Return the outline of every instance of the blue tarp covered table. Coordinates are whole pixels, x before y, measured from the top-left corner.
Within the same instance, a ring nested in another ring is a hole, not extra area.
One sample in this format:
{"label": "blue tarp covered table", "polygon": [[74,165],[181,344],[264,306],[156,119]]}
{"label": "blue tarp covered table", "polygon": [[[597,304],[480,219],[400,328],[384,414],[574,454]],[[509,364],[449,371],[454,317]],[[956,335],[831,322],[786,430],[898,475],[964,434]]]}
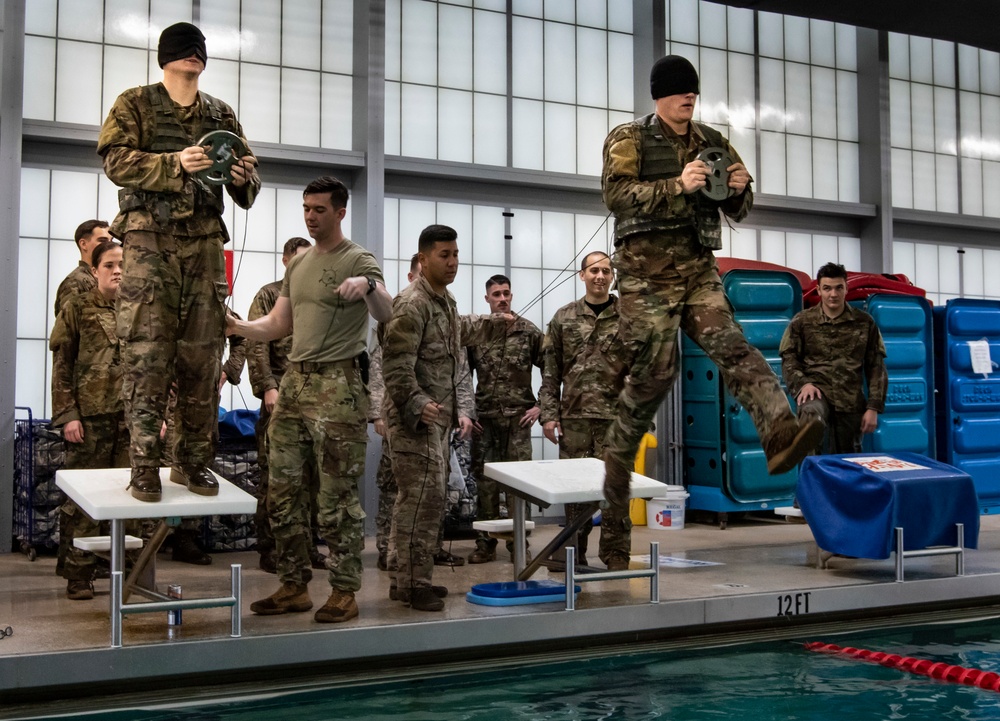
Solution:
{"label": "blue tarp covered table", "polygon": [[806,457],[801,466],[796,495],[799,505],[819,547],[832,553],[862,558],[888,559],[894,549],[894,528],[900,526],[904,529],[904,551],[915,550],[935,546],[953,546],[956,542],[956,523],[964,523],[965,547],[977,548],[979,525],[979,506],[974,483],[969,475],[953,467],[914,453],[899,452],[891,455],[856,454],[816,456]]}

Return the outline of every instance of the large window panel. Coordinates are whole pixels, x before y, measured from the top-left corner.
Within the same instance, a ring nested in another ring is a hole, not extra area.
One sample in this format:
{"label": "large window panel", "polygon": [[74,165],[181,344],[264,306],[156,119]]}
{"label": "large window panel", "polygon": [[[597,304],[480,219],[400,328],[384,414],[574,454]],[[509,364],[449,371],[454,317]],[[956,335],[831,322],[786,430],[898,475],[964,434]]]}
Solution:
{"label": "large window panel", "polygon": [[281,73],[280,142],[284,144],[314,147],[320,145],[320,119],[321,77],[319,72],[282,68]]}
{"label": "large window panel", "polygon": [[50,210],[49,232],[48,237],[72,240],[77,226],[82,221],[93,217],[97,204],[98,173],[89,172],[51,171],[51,196],[55,201]]}
{"label": "large window panel", "polygon": [[102,122],[119,94],[126,89],[148,84],[147,65],[148,51],[143,49],[106,46],[104,50],[103,85],[103,94],[100,111]]}
{"label": "large window panel", "polygon": [[29,34],[42,35],[52,37],[56,35],[57,10],[58,4],[57,0],[34,0],[25,4],[25,32]]}
{"label": "large window panel", "polygon": [[57,44],[56,69],[56,107],[55,120],[59,122],[89,124],[100,124],[103,119],[101,115],[101,100],[102,54],[100,45],[66,40],[59,40]]}
{"label": "large window panel", "polygon": [[17,338],[46,338],[48,316],[51,312],[51,307],[48,303],[47,287],[45,283],[37,282],[39,278],[39,269],[49,267],[48,242],[42,238],[21,238],[19,243],[18,260],[18,277],[24,279],[35,278],[35,282],[18,282]]}
{"label": "large window panel", "polygon": [[506,35],[506,17],[500,13],[476,11],[473,16],[474,30],[473,50],[474,76],[474,89],[480,92],[507,94]]}
{"label": "large window panel", "polygon": [[239,118],[248,139],[276,143],[280,142],[281,84],[280,68],[276,66],[242,63],[240,77],[240,105]]}
{"label": "large window panel", "polygon": [[545,47],[542,22],[516,16],[512,20],[512,72],[513,92],[516,97],[539,99],[544,98],[544,74],[541,70],[544,66],[543,56]]}
{"label": "large window panel", "polygon": [[603,161],[602,152],[603,143],[608,131],[608,114],[606,110],[582,107],[577,110],[577,156],[576,173],[591,175],[601,175]]}
{"label": "large window panel", "polygon": [[24,57],[25,71],[22,106],[24,119],[53,120],[55,116],[56,78],[56,40],[28,35],[25,39]]}
{"label": "large window panel", "polygon": [[696,0],[668,0],[667,15],[668,37],[677,42],[694,45],[698,44],[699,34],[698,9],[700,3]]}
{"label": "large window panel", "polygon": [[438,159],[469,163],[473,162],[473,93],[442,88],[439,92],[438,119]]}
{"label": "large window panel", "polygon": [[352,90],[353,80],[350,76],[325,73],[322,75],[321,136],[321,145],[325,148],[334,148],[351,149],[353,144],[352,135],[353,122],[352,103]]}
{"label": "large window panel", "polygon": [[281,62],[282,66],[314,70],[321,70],[322,36],[322,26],[316,20],[322,16],[322,0],[295,0],[295,2],[281,2]]}
{"label": "large window panel", "polygon": [[[353,73],[353,0],[323,0],[322,31],[322,71],[349,75]],[[388,14],[386,18],[388,25]],[[389,50],[387,45],[387,55]]]}
{"label": "large window panel", "polygon": [[473,97],[474,119],[473,143],[474,147],[474,162],[482,164],[507,165],[507,127],[506,98],[499,96],[480,93],[475,93]]}
{"label": "large window panel", "polygon": [[437,3],[420,2],[415,0],[402,0],[402,27],[401,78],[404,83],[420,83],[434,86],[437,82]]}
{"label": "large window panel", "polygon": [[[239,0],[214,0],[200,8],[201,14],[200,26],[206,37],[206,44],[210,59],[207,69],[211,66],[212,59],[217,58],[236,61],[241,60],[241,51],[244,37],[241,24]],[[252,54],[249,50],[249,43],[257,44],[256,35],[248,34],[248,54],[242,59],[249,60]],[[151,47],[156,48],[156,38],[151,38]]]}
{"label": "large window panel", "polygon": [[246,62],[274,65],[279,65],[281,61],[281,4],[270,0],[240,0],[241,34],[241,59]]}
{"label": "large window panel", "polygon": [[573,106],[551,103],[544,103],[545,125],[544,169],[549,171],[571,173],[577,172],[576,161],[577,142],[576,133],[576,112]]}
{"label": "large window panel", "polygon": [[515,98],[512,105],[513,127],[513,163],[515,167],[542,170],[544,166],[544,112],[543,103],[535,101],[519,99]]}
{"label": "large window panel", "polygon": [[58,22],[58,35],[63,38],[100,43],[103,38],[103,0],[73,0],[73,2],[63,2],[59,3]]}
{"label": "large window panel", "polygon": [[577,80],[575,59],[577,55],[576,35],[572,26],[560,23],[546,22],[544,26],[544,65],[542,69],[544,77],[544,92],[547,100],[563,103],[577,103],[576,84]]}
{"label": "large window panel", "polygon": [[47,340],[28,340],[18,340],[16,351],[16,364],[17,382],[15,392],[15,405],[30,407],[35,418],[48,418],[50,414],[50,407],[46,402],[48,395],[46,391],[48,378],[47,371],[50,360]]}
{"label": "large window panel", "polygon": [[577,48],[585,48],[586,52],[576,53],[577,102],[581,105],[608,108],[608,63],[607,40],[608,36],[606,32],[589,28],[579,27],[577,31]]}
{"label": "large window panel", "polygon": [[[241,107],[240,62],[233,60],[211,59],[200,79],[199,85],[201,89],[237,109]],[[244,118],[242,112],[238,114],[245,133],[250,133],[247,129],[248,118]],[[122,87],[111,91],[116,95],[126,88]],[[252,135],[247,135],[250,141],[257,139]],[[160,75],[154,74],[150,77],[157,80]]]}
{"label": "large window panel", "polygon": [[401,107],[407,109],[406,120],[401,129],[401,154],[407,156],[431,158],[437,157],[437,133],[438,119],[436,90],[432,87],[404,83],[401,92]]}
{"label": "large window panel", "polygon": [[502,267],[506,265],[505,250],[506,243],[505,238],[503,212],[501,208],[488,206],[475,206],[473,210],[473,227],[471,237],[475,239],[475,248],[472,254],[473,261],[478,265],[482,264]]}
{"label": "large window panel", "polygon": [[438,75],[437,82],[440,86],[464,90],[473,90],[473,49],[472,10],[441,4],[439,10]]}

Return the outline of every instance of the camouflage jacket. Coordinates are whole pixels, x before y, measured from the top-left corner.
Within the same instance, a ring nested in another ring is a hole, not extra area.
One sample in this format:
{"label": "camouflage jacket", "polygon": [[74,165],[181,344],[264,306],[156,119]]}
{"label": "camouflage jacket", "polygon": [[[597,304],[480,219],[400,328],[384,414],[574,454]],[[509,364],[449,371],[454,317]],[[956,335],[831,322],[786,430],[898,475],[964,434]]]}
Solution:
{"label": "camouflage jacket", "polygon": [[[258,341],[247,341],[247,362],[252,391],[257,398],[262,399],[266,391],[279,388],[281,380],[288,366],[288,354],[291,348],[292,335],[271,342]],[[248,320],[252,321],[265,316],[272,310],[280,294],[283,281],[275,281],[264,286],[258,291],[253,300],[248,313]]]}
{"label": "camouflage jacket", "polygon": [[[241,376],[243,368],[246,362],[247,346],[247,341],[240,336],[233,335],[228,337],[229,354],[222,367],[222,371],[226,374],[227,382],[233,385],[239,385],[241,381]],[[237,319],[241,319],[239,315],[227,307],[226,314],[231,315]]]}
{"label": "camouflage jacket", "polygon": [[493,418],[519,416],[537,403],[532,389],[532,366],[542,368],[542,354],[543,334],[534,324],[519,316],[516,321],[508,327],[506,336],[499,341],[475,346],[470,349],[472,363],[477,376],[475,404],[478,417]]}
{"label": "camouflage jacket", "polygon": [[471,386],[467,371],[463,374],[464,347],[478,343],[502,332],[505,322],[490,323],[490,317],[457,315],[455,300],[447,290],[443,296],[436,293],[422,276],[399,293],[393,303],[393,313],[384,332],[382,367],[386,394],[389,400],[384,412],[391,426],[399,425],[412,433],[423,433],[422,411],[428,402],[436,402],[443,406],[437,423],[449,427],[455,427],[459,413],[466,415],[463,401],[458,396],[463,379]]}
{"label": "camouflage jacket", "polygon": [[[738,222],[745,218],[753,205],[753,194],[749,184],[744,192],[716,204],[699,193],[683,194],[679,171],[712,144],[705,135],[713,136],[738,163],[743,161],[725,138],[709,127],[693,122],[686,141],[654,115],[615,127],[606,138],[603,149],[602,191],[605,204],[616,216],[616,243],[621,241],[619,226],[644,219],[667,230],[666,235],[698,240],[699,234],[703,236],[697,245],[717,249],[721,247],[718,211]],[[644,173],[644,127],[652,123],[659,125],[653,129],[660,143],[667,142],[677,156],[674,177],[648,179],[648,171]]]}
{"label": "camouflage jacket", "polygon": [[[385,324],[379,323],[370,351],[369,384],[370,399],[369,412],[369,422],[386,418],[385,385],[383,370],[383,362],[382,339],[385,333]],[[476,408],[471,376],[467,357],[459,357],[458,382],[456,388],[456,415],[472,419],[476,418]],[[469,319],[475,322],[475,316]]]}
{"label": "camouflage jacket", "polygon": [[[101,129],[97,151],[102,157],[106,176],[123,189],[118,194],[123,207],[109,229],[113,236],[120,239],[130,230],[162,230],[168,227],[172,234],[195,237],[220,234],[228,241],[227,232],[214,198],[207,194],[181,166],[179,152],[155,152],[150,149],[163,140],[157,133],[157,122],[147,86],[129,89],[118,96]],[[200,92],[199,101],[188,109],[172,104],[172,112],[188,137],[187,142],[193,146],[202,135],[208,113],[219,112],[217,126],[246,138],[231,106]],[[227,183],[225,188],[236,204],[245,209],[252,205],[260,188],[260,179],[255,170],[252,180],[241,188]],[[127,197],[145,199],[144,203],[123,200]],[[152,91],[167,93],[158,83]]]}
{"label": "camouflage jacket", "polygon": [[122,393],[122,368],[119,362],[119,351],[114,302],[107,300],[95,290],[70,299],[58,315],[50,337],[50,349],[53,354],[52,389],[52,426],[60,427],[71,421],[93,416],[122,412],[124,408]]}
{"label": "camouflage jacket", "polygon": [[543,361],[542,384],[539,392],[540,422],[559,421],[563,418],[581,418],[612,419],[617,411],[617,400],[626,371],[623,347],[617,334],[619,321],[619,299],[612,295],[613,303],[598,317],[582,298],[559,309],[550,321],[543,345]]}
{"label": "camouflage jacket", "polygon": [[97,280],[91,271],[91,267],[82,260],[63,280],[57,288],[54,310],[56,317],[67,301],[76,296],[92,291],[97,288]]}
{"label": "camouflage jacket", "polygon": [[[861,413],[868,409],[884,412],[887,388],[886,353],[881,334],[872,317],[863,311],[848,304],[842,314],[834,319],[828,319],[819,305],[796,314],[787,327],[780,344],[783,377],[790,394],[795,397],[806,383],[810,383],[818,387],[831,406],[840,412]],[[869,396],[866,402],[863,389],[865,379],[868,385]]]}

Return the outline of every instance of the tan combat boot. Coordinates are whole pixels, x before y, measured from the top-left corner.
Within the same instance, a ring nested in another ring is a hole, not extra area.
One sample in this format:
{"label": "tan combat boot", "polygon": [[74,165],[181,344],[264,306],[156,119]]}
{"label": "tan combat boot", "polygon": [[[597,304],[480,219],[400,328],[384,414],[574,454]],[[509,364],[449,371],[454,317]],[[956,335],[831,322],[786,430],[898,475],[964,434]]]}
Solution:
{"label": "tan combat boot", "polygon": [[799,420],[793,418],[779,423],[762,445],[767,459],[768,474],[775,475],[785,473],[796,467],[798,463],[821,443],[825,430],[824,421],[811,414]]}
{"label": "tan combat boot", "polygon": [[346,591],[334,588],[328,600],[314,615],[315,621],[322,623],[337,623],[351,620],[359,615],[359,610],[356,601],[354,592]]}
{"label": "tan combat boot", "polygon": [[260,615],[276,615],[293,612],[304,612],[310,610],[313,605],[308,592],[308,587],[305,583],[299,584],[292,582],[284,582],[278,591],[266,598],[251,604],[251,612]]}

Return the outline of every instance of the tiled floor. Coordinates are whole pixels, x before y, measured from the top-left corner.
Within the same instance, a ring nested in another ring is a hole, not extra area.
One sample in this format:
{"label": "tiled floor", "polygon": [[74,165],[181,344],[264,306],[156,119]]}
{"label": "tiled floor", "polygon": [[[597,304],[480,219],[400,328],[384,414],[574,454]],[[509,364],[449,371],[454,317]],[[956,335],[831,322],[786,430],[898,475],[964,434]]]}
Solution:
{"label": "tiled floor", "polygon": [[[693,602],[732,598],[733,604],[757,604],[761,610],[749,613],[766,616],[782,594],[810,590],[813,594],[859,586],[889,595],[898,592],[892,560],[874,561],[834,558],[826,570],[815,567],[815,547],[807,526],[764,516],[735,518],[724,531],[714,524],[689,522],[681,531],[654,531],[638,526],[633,533],[633,565],[639,565],[638,557],[649,552],[649,541],[659,541],[661,555],[719,564],[688,568],[660,568],[660,609],[693,607]],[[158,558],[158,582],[182,584],[185,597],[228,595],[230,563],[243,563],[243,636],[250,639],[346,629],[377,634],[376,627],[394,626],[410,629],[429,622],[501,619],[505,628],[532,627],[531,616],[547,614],[538,635],[565,633],[576,621],[564,615],[559,604],[489,608],[468,603],[463,595],[475,583],[511,580],[512,567],[501,543],[498,560],[485,565],[435,568],[434,580],[451,590],[443,613],[416,612],[388,599],[389,576],[375,569],[374,545],[369,538],[363,587],[358,597],[361,614],[357,620],[335,627],[314,623],[311,612],[264,618],[250,614],[249,603],[278,589],[277,578],[259,570],[254,552],[216,554],[212,566],[202,567],[174,563],[163,553]],[[108,581],[98,581],[96,598],[90,601],[69,601],[64,596],[65,582],[54,574],[55,557],[42,555],[32,563],[23,553],[0,555],[0,629],[10,626],[14,634],[0,640],[0,668],[16,656],[40,654],[57,658],[63,652],[99,649],[107,653],[110,638]],[[170,629],[165,613],[129,615],[124,622],[124,646],[161,648],[183,641],[205,641],[228,638],[230,614],[225,608],[185,611],[183,625]],[[597,619],[602,609],[638,608],[649,603],[648,579],[586,583],[577,601],[577,610],[594,612]],[[1000,573],[1000,519],[987,516],[983,517],[978,549],[966,553],[966,576],[981,576]],[[950,556],[907,560],[909,589],[921,589],[921,580],[953,579],[955,562]],[[309,587],[316,608],[324,602],[329,591],[324,572],[318,572]],[[540,524],[530,540],[539,549],[559,528]],[[472,539],[450,541],[450,551],[464,557],[475,547]],[[710,613],[699,611],[690,624],[711,623]],[[0,690],[18,687],[0,672]],[[950,593],[950,597],[961,597],[969,583]],[[549,578],[550,572],[542,568],[535,578]],[[872,601],[859,599],[857,609]]]}

